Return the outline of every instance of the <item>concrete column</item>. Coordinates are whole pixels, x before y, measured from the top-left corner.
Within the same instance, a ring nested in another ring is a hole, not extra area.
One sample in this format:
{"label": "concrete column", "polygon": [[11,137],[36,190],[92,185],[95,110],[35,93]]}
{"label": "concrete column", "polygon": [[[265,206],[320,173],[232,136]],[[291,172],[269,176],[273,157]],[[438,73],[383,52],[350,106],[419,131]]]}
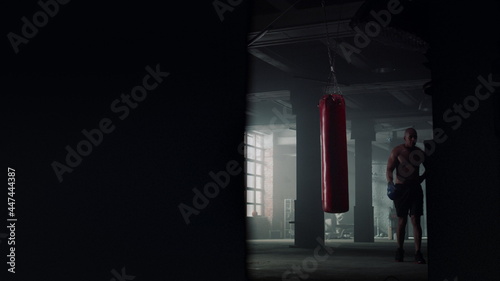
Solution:
{"label": "concrete column", "polygon": [[321,206],[321,171],[319,117],[319,110],[317,106],[322,94],[321,90],[313,85],[305,84],[301,84],[296,86],[292,92],[293,113],[296,115],[297,139],[297,145],[296,149],[297,155],[297,198],[295,208],[295,247],[308,248],[313,248],[318,245],[317,238],[324,239],[324,213]]}
{"label": "concrete column", "polygon": [[355,140],[355,195],[354,218],[354,242],[374,242],[374,212],[372,204],[372,143],[375,139],[375,134],[372,120],[352,120],[352,129],[351,138]]}

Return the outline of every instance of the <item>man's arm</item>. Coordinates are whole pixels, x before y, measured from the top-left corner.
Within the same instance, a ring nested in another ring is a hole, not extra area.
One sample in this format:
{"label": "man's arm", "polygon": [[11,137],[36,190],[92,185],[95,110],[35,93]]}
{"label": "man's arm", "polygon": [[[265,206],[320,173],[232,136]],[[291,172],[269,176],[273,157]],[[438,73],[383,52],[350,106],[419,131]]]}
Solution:
{"label": "man's arm", "polygon": [[424,168],[425,169],[423,174],[419,176],[419,183],[422,183],[426,178],[427,171],[426,164],[426,159],[425,157],[423,162],[422,160],[422,164]]}
{"label": "man's arm", "polygon": [[386,171],[386,179],[388,183],[391,182],[393,183],[393,172],[396,167],[397,157],[396,153],[396,149],[393,149],[388,159]]}

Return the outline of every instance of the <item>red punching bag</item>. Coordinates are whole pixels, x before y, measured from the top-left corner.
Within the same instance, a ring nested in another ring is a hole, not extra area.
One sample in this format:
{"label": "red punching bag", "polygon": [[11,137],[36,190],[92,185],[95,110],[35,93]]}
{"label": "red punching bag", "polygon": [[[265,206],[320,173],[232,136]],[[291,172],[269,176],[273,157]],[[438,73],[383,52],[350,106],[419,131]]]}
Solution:
{"label": "red punching bag", "polygon": [[348,181],[347,144],[345,102],[343,96],[338,94],[328,94],[323,96],[319,102],[320,118],[321,159],[322,207],[324,212],[333,213],[341,213],[349,211]]}

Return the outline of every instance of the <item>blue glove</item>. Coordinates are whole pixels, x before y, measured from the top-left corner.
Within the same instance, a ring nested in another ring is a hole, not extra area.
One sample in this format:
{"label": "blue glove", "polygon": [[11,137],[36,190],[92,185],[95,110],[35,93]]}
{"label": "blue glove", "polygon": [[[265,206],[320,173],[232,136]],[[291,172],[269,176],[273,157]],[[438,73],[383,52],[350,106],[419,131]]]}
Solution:
{"label": "blue glove", "polygon": [[396,199],[397,195],[396,197],[396,191],[397,191],[395,186],[393,182],[389,182],[387,188],[387,196],[392,200]]}

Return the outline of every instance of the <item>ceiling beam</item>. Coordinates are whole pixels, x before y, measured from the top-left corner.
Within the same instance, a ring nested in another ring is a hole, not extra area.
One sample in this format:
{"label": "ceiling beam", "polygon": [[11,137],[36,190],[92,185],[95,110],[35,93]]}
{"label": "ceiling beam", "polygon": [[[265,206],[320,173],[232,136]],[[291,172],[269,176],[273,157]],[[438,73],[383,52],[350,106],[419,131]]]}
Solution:
{"label": "ceiling beam", "polygon": [[337,48],[333,47],[334,46],[338,46],[339,42],[335,40],[331,39],[329,40],[331,41],[330,46],[328,43],[326,39],[321,39],[320,41],[332,51],[336,53],[336,55],[341,57],[343,59],[349,64],[351,64],[359,69],[368,70],[370,69],[369,65],[365,62],[367,60],[362,57],[364,56],[355,53],[351,53],[348,60],[343,52]]}
{"label": "ceiling beam", "polygon": [[248,52],[257,58],[281,70],[288,73],[292,73],[295,72],[291,66],[289,66],[286,62],[282,62],[286,59],[282,58],[279,60],[272,56],[268,54],[262,49],[248,48]]}
{"label": "ceiling beam", "polygon": [[406,122],[415,122],[419,121],[426,122],[432,120],[432,112],[425,112],[414,110],[395,109],[390,111],[383,112],[378,110],[369,111],[355,112],[347,110],[346,113],[346,118],[350,120],[374,120],[375,123],[394,123],[396,119],[397,123]]}
{"label": "ceiling beam", "polygon": [[303,71],[305,68],[298,65],[280,55],[268,48],[258,48],[260,49],[252,48],[247,48],[248,52],[257,58],[281,70],[294,76],[304,76],[306,77],[310,75]]}
{"label": "ceiling beam", "polygon": [[362,106],[357,103],[349,98],[350,97],[344,96],[344,100],[347,107],[353,109],[361,110],[362,108]]}
{"label": "ceiling beam", "polygon": [[341,87],[342,93],[346,95],[352,95],[372,93],[389,92],[411,90],[422,90],[422,86],[430,80],[428,79],[420,79],[416,80],[404,80],[400,81],[380,82],[373,83],[355,84],[350,85]]}
{"label": "ceiling beam", "polygon": [[[280,45],[319,40],[326,38],[326,31],[324,23],[319,23],[317,24],[313,24],[268,30],[265,35],[251,45],[248,49]],[[350,20],[341,20],[328,23],[328,28],[331,38],[350,37],[355,35],[354,31],[349,26]],[[248,34],[248,41],[252,40],[262,32],[253,32]]]}
{"label": "ceiling beam", "polygon": [[418,102],[408,91],[404,90],[392,90],[394,91],[389,91],[389,93],[403,104],[407,106],[413,106],[417,105],[417,101]]}
{"label": "ceiling beam", "polygon": [[290,91],[288,90],[280,90],[276,91],[260,92],[252,93],[248,93],[247,96],[247,100],[250,102],[272,101],[277,100],[290,100]]}

